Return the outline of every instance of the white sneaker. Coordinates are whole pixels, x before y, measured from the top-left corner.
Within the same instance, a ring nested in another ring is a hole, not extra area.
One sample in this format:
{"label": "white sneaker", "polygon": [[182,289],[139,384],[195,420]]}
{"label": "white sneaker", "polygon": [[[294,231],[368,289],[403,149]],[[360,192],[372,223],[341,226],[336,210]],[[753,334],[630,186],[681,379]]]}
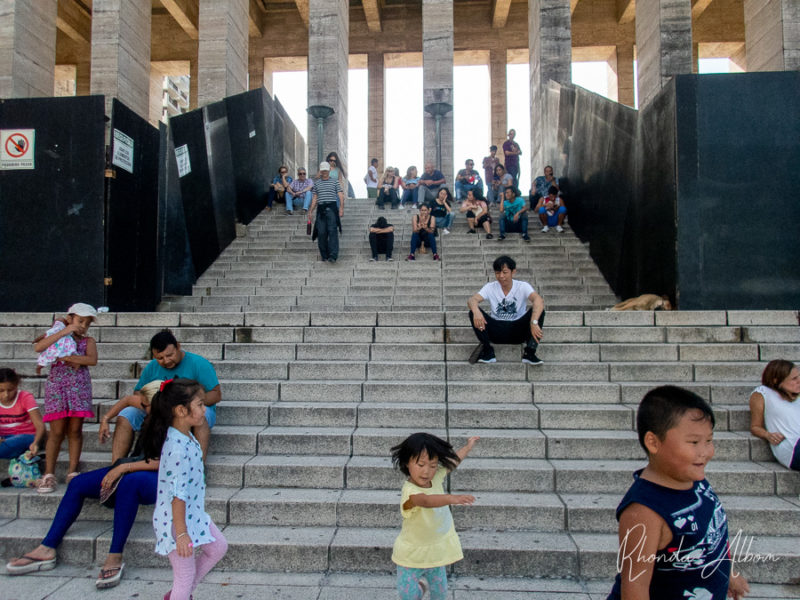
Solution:
{"label": "white sneaker", "polygon": [[545,225],[541,230],[541,232],[546,233],[549,231],[549,226]]}
{"label": "white sneaker", "polygon": [[450,233],[449,229],[445,228],[443,228],[442,232],[445,236],[446,235]]}
{"label": "white sneaker", "polygon": [[564,229],[560,225],[556,227],[556,231],[559,233],[563,233]]}

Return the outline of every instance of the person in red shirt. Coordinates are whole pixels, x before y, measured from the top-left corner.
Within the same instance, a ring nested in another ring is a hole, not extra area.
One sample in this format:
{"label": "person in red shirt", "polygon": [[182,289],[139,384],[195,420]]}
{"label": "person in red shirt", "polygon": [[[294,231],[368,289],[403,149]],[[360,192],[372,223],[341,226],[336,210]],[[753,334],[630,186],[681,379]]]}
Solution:
{"label": "person in red shirt", "polygon": [[45,432],[42,417],[36,401],[30,392],[18,389],[22,378],[13,369],[7,368],[0,368],[0,457],[5,459],[16,458],[26,451],[36,454]]}

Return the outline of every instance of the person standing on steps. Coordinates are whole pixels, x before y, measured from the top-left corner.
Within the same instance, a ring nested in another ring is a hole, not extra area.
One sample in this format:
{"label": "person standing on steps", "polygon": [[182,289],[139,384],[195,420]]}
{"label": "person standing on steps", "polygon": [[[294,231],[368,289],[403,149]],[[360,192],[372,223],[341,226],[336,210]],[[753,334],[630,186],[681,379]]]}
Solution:
{"label": "person standing on steps", "polygon": [[368,198],[377,198],[378,192],[378,173],[377,166],[379,162],[377,158],[372,158],[368,171],[364,178],[367,190],[367,194]]}
{"label": "person standing on steps", "polygon": [[[525,343],[525,348],[522,354],[522,363],[537,365],[542,364],[542,360],[537,357],[536,351],[543,336],[542,328],[545,316],[544,301],[529,283],[513,279],[516,273],[516,263],[511,257],[503,255],[494,260],[493,267],[496,280],[483,286],[480,291],[468,299],[469,318],[479,343],[469,358],[469,362],[496,363],[495,351],[490,343],[505,344],[516,344]],[[485,300],[489,302],[492,314],[487,314],[478,305]],[[528,301],[532,307],[526,309]]]}
{"label": "person standing on steps", "polygon": [[514,129],[510,129],[508,133],[508,138],[503,144],[503,149],[505,160],[505,170],[514,177],[514,186],[518,188],[519,182],[520,171],[519,166],[519,157],[522,153],[519,144],[517,144],[515,140],[516,132]]}
{"label": "person standing on steps", "polygon": [[331,165],[324,160],[319,166],[320,176],[314,183],[312,202],[309,215],[313,215],[317,211],[312,240],[317,239],[322,260],[334,264],[338,258],[339,248],[339,241],[338,234],[341,229],[341,218],[344,214],[345,198],[339,180],[330,177]]}

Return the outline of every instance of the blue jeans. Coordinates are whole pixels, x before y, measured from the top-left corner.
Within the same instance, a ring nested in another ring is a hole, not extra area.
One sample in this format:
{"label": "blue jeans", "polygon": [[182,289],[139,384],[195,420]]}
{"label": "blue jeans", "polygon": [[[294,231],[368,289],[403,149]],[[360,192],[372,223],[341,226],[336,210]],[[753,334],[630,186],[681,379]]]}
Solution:
{"label": "blue jeans", "polygon": [[460,181],[456,181],[454,188],[455,189],[456,199],[459,200],[466,198],[467,192],[471,190],[479,190],[482,194],[483,188],[483,183],[480,181],[471,184]]}
{"label": "blue jeans", "polygon": [[418,188],[412,189],[404,189],[403,191],[401,200],[403,204],[410,203],[416,204],[417,200]]}
{"label": "blue jeans", "polygon": [[5,437],[1,443],[0,441],[0,458],[5,459],[17,458],[18,457],[28,450],[28,448],[33,442],[36,437],[32,434],[18,434]]}
{"label": "blue jeans", "polygon": [[[112,538],[109,553],[122,553],[136,516],[140,504],[154,504],[156,500],[158,479],[158,471],[136,471],[124,475],[116,491],[114,513]],[[102,478],[110,471],[110,466],[78,475],[70,482],[58,508],[50,528],[42,544],[50,548],[58,548],[69,528],[79,515],[85,498],[99,499]]]}
{"label": "blue jeans", "polygon": [[[146,411],[130,406],[123,409],[120,412],[118,416],[126,419],[129,423],[134,432],[140,431],[145,418],[147,414]],[[209,428],[213,428],[216,421],[216,405],[205,407],[206,418]]]}
{"label": "blue jeans", "polygon": [[334,260],[338,259],[339,243],[337,223],[338,209],[333,202],[329,202],[318,205],[316,223],[318,238],[318,247],[323,260],[333,259]]}
{"label": "blue jeans", "polygon": [[508,219],[506,216],[502,216],[499,220],[500,235],[503,236],[508,232],[520,232],[523,236],[527,236],[528,232],[528,218],[526,213],[522,213],[516,223],[512,219]]}
{"label": "blue jeans", "polygon": [[293,195],[287,190],[286,195],[286,210],[289,212],[293,212],[294,204],[298,202],[301,196],[303,197],[303,209],[307,211],[310,206],[312,201],[312,194],[311,190],[309,190]]}
{"label": "blue jeans", "polygon": [[440,229],[445,228],[450,228],[454,220],[454,213],[450,212],[446,216],[442,217],[435,217],[436,226]]}
{"label": "blue jeans", "polygon": [[417,248],[420,247],[423,242],[427,243],[433,253],[437,254],[436,240],[433,233],[425,232],[420,233],[418,232],[414,232],[411,237],[410,250],[410,254],[414,254]]}

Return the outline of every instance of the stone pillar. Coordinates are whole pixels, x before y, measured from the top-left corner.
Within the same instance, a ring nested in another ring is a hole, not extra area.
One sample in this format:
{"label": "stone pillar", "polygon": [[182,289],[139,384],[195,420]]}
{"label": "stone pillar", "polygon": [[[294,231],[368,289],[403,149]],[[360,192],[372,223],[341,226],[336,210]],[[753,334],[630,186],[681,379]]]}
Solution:
{"label": "stone pillar", "polygon": [[692,53],[691,4],[690,0],[636,0],[636,33],[638,94],[640,107],[645,107],[673,75],[692,73]]}
{"label": "stone pillar", "polygon": [[87,61],[81,62],[79,61],[76,65],[75,85],[76,89],[76,95],[81,96],[90,94],[91,90],[91,63]]}
{"label": "stone pillar", "polygon": [[158,122],[162,119],[164,90],[163,89],[163,83],[164,73],[158,70],[152,68],[150,76],[150,84],[149,121],[154,126],[158,127]]}
{"label": "stone pillar", "polygon": [[[571,15],[570,0],[528,0],[529,28],[529,63],[530,67],[531,131],[530,151],[528,155],[532,174],[541,172],[545,164],[552,164],[558,173],[560,149],[556,149],[556,127],[548,117],[545,96],[547,83],[552,80],[560,84],[571,84]],[[546,130],[546,124],[554,125]],[[523,154],[521,161],[525,159]]]}
{"label": "stone pillar", "polygon": [[0,98],[52,97],[54,93],[55,78],[57,0],[1,0],[0,5],[0,50]]}
{"label": "stone pillar", "polygon": [[507,66],[506,49],[493,49],[489,52],[490,90],[491,132],[491,144],[498,145],[498,156],[502,156],[502,144],[506,138],[507,130]]}
{"label": "stone pillar", "polygon": [[635,107],[634,72],[634,44],[616,45],[617,100],[620,103],[628,106]]}
{"label": "stone pillar", "polygon": [[190,80],[189,103],[190,110],[198,109],[198,89],[199,87],[198,62],[196,59],[190,61]]}
{"label": "stone pillar", "polygon": [[264,87],[264,57],[255,57],[251,56],[248,67],[248,89],[252,90]]}
{"label": "stone pillar", "polygon": [[[309,0],[308,106],[327,106],[334,109],[334,113],[324,122],[323,158],[328,152],[335,151],[342,161],[349,175],[354,166],[347,162],[348,138],[347,134],[348,112],[347,102],[348,92],[349,36],[349,4],[347,0]],[[309,114],[308,123],[308,169],[310,173],[316,172],[318,148],[318,133],[317,120]],[[359,165],[356,170],[360,170],[364,165]]]}
{"label": "stone pillar", "polygon": [[199,36],[198,47],[198,107],[219,101],[228,96],[247,91],[248,59],[249,6],[248,0],[200,0],[198,23]]}
{"label": "stone pillar", "polygon": [[800,70],[800,11],[796,0],[744,0],[745,41],[746,45],[746,63],[748,71],[769,71]]}
{"label": "stone pillar", "polygon": [[[422,7],[423,45],[423,107],[433,103],[444,103],[453,104],[453,71],[454,49],[453,0],[423,0]],[[452,192],[454,176],[454,161],[453,114],[452,110],[441,118],[441,170],[446,179],[446,183]],[[424,162],[435,162],[437,149],[436,140],[436,119],[426,112],[424,116]]]}
{"label": "stone pillar", "polygon": [[112,99],[116,97],[128,107],[144,119],[149,119],[151,19],[151,0],[94,0],[92,11],[91,73],[90,91],[92,95],[105,94],[105,113],[110,116]]}
{"label": "stone pillar", "polygon": [[383,168],[386,163],[384,139],[385,129],[385,88],[384,65],[384,56],[382,52],[370,52],[368,57],[368,160],[379,158],[379,168]]}

